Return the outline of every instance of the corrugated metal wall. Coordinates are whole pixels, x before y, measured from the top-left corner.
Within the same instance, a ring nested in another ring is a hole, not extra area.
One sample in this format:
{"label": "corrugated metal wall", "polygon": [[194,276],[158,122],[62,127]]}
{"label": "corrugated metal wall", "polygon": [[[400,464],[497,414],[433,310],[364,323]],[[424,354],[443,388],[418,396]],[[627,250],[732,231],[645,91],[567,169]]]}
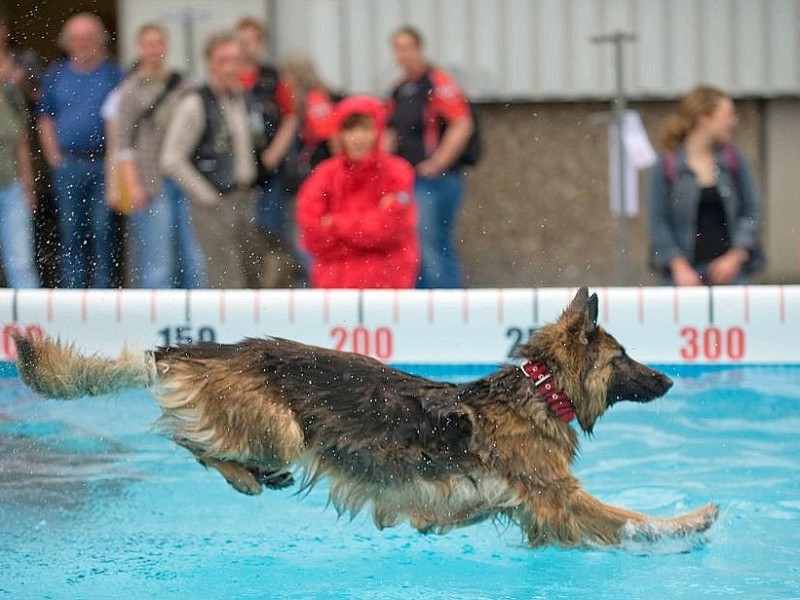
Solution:
{"label": "corrugated metal wall", "polygon": [[626,87],[633,98],[675,97],[697,82],[713,83],[738,96],[800,95],[800,0],[268,0],[273,19],[274,46],[277,56],[294,49],[308,50],[317,60],[328,81],[344,90],[384,93],[397,73],[391,58],[389,35],[398,26],[407,22],[418,27],[426,38],[428,56],[454,73],[474,98],[486,100],[604,99],[613,95],[615,80],[612,48],[591,43],[591,36],[622,31],[636,34],[637,40],[626,45]]}

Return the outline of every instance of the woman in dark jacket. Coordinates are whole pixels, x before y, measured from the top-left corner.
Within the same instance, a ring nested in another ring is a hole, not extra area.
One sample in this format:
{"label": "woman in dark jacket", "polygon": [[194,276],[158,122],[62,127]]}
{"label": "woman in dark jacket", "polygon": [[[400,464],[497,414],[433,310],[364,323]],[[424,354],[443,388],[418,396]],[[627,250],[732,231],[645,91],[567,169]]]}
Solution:
{"label": "woman in dark jacket", "polygon": [[717,88],[699,85],[683,97],[676,110],[666,121],[662,134],[664,152],[650,174],[649,191],[649,226],[652,245],[652,263],[663,277],[663,282],[678,285],[724,284],[743,284],[761,261],[757,235],[760,225],[759,202],[750,169],[743,154],[732,145],[733,133],[738,122],[732,100]]}

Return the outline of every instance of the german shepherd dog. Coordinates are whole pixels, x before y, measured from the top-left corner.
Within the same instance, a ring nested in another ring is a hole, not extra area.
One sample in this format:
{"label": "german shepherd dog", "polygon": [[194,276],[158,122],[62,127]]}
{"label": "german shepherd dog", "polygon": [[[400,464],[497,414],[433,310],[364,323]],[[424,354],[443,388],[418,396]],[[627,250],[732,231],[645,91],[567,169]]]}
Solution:
{"label": "german shepherd dog", "polygon": [[125,350],[117,360],[82,355],[57,341],[17,337],[18,368],[24,383],[44,396],[64,399],[112,393],[129,388],[149,388],[163,411],[157,424],[167,436],[190,451],[202,465],[215,468],[238,492],[254,495],[266,488],[287,488],[297,475],[301,491],[327,477],[330,497],[336,511],[354,516],[368,505],[379,529],[407,521],[420,532],[443,532],[489,519],[502,518],[519,525],[532,546],[551,544],[567,547],[609,545],[686,537],[707,530],[717,517],[718,507],[712,503],[692,513],[672,518],[655,518],[602,503],[585,491],[570,469],[579,441],[570,422],[575,416],[582,431],[590,434],[598,418],[617,401],[647,402],[663,395],[672,385],[671,379],[629,358],[623,347],[597,324],[597,296],[583,286],[558,320],[539,329],[518,351],[522,366],[507,365],[477,381],[460,385],[433,381],[396,370],[369,357],[320,348],[278,338],[248,339],[235,344],[202,343],[137,353]]}

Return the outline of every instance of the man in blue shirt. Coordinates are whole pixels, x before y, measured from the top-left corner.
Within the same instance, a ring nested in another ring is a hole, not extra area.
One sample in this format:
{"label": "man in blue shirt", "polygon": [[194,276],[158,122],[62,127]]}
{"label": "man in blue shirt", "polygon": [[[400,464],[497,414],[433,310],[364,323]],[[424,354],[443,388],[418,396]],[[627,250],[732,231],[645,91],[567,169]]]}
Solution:
{"label": "man in blue shirt", "polygon": [[56,198],[61,260],[61,285],[68,288],[111,287],[118,258],[112,228],[112,215],[105,202],[104,161],[105,146],[104,125],[99,110],[106,97],[122,80],[122,72],[106,55],[107,33],[100,19],[92,13],[80,13],[66,20],[58,41],[68,57],[49,68],[42,81],[42,96],[39,109],[39,133],[45,158],[52,170]]}

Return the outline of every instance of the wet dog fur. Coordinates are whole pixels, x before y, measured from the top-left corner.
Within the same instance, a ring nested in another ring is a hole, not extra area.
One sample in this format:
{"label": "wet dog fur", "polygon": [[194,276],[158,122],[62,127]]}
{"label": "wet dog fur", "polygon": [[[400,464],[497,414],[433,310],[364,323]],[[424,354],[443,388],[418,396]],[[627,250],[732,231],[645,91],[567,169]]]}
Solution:
{"label": "wet dog fur", "polygon": [[[379,529],[407,521],[420,532],[443,532],[489,519],[501,518],[520,525],[530,545],[591,546],[682,537],[706,530],[717,518],[718,508],[712,503],[690,514],[661,519],[604,504],[585,491],[570,469],[578,447],[578,434],[570,424],[558,420],[521,369],[510,364],[477,381],[460,385],[437,382],[399,371],[373,359],[276,338],[248,339],[232,345],[206,343],[138,352],[124,351],[117,360],[79,354],[73,347],[55,341],[17,338],[19,373],[26,384],[44,396],[63,399],[112,393],[128,388],[149,388],[163,412],[156,426],[208,467],[216,469],[239,492],[256,495],[266,488],[282,488],[297,483],[304,490],[327,477],[331,502],[339,513],[354,515],[368,507]],[[632,360],[618,342],[597,324],[597,296],[582,287],[558,321],[541,327],[519,350],[519,358],[540,361],[552,371],[554,382],[571,398],[580,429],[591,434],[598,418],[618,400],[645,402],[664,395],[672,383],[666,376]]]}

